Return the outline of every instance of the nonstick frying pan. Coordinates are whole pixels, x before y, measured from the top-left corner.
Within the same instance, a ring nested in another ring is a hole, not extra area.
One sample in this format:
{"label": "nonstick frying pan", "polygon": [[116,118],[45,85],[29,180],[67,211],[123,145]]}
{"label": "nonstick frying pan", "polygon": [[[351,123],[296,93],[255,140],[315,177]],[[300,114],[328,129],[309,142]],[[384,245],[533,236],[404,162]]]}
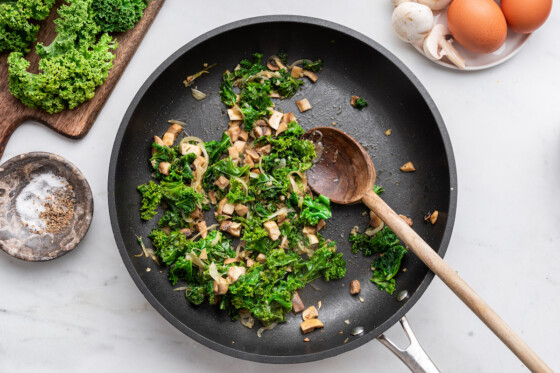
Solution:
{"label": "nonstick frying pan", "polygon": [[[327,21],[297,16],[267,16],[238,21],[208,32],[184,46],[165,61],[144,84],[133,100],[124,117],[114,143],[109,172],[109,204],[112,226],[119,251],[132,278],[150,303],[172,324],[187,335],[211,348],[235,357],[266,363],[295,363],[312,361],[336,355],[357,347],[377,337],[402,318],[421,296],[433,278],[433,273],[411,253],[407,254],[397,277],[397,288],[393,296],[381,291],[371,282],[371,258],[351,253],[347,235],[354,226],[366,227],[368,218],[362,205],[333,206],[333,216],[324,232],[325,236],[336,241],[347,262],[347,274],[344,280],[328,282],[319,280],[299,292],[306,306],[323,302],[319,314],[326,327],[309,335],[312,343],[304,343],[299,327],[301,317],[289,314],[287,322],[257,338],[255,331],[230,320],[226,313],[208,305],[194,306],[186,301],[182,292],[173,292],[164,268],[160,268],[149,259],[135,257],[139,250],[135,234],[146,237],[157,222],[142,222],[138,211],[141,199],[135,188],[151,179],[148,160],[153,136],[164,134],[170,118],[187,122],[186,132],[207,141],[219,138],[228,121],[224,105],[220,102],[218,92],[223,70],[234,68],[240,60],[258,52],[268,56],[282,50],[287,52],[290,60],[323,58],[324,66],[315,85],[308,81],[294,98],[276,103],[285,112],[293,111],[305,129],[323,125],[335,125],[361,142],[376,164],[377,183],[385,188],[383,197],[397,212],[413,218],[415,230],[443,257],[450,239],[456,209],[457,181],[453,152],[443,121],[433,101],[418,80],[402,62],[374,41],[350,29]],[[196,101],[182,82],[186,77],[200,70],[203,63],[217,63],[216,67],[196,81],[197,88],[209,95],[204,101]],[[362,111],[350,107],[351,95],[361,95],[370,105]],[[349,294],[349,282],[356,279],[362,284],[361,300]],[[300,114],[294,101],[307,97],[314,109]],[[425,223],[423,217],[436,208],[440,213],[436,225]],[[404,174],[398,168],[408,161],[413,161],[418,171]],[[359,325],[364,328],[364,334],[352,336],[350,331]],[[402,301],[397,301],[397,294],[405,289],[409,296]],[[391,136],[384,135],[391,128]]]}

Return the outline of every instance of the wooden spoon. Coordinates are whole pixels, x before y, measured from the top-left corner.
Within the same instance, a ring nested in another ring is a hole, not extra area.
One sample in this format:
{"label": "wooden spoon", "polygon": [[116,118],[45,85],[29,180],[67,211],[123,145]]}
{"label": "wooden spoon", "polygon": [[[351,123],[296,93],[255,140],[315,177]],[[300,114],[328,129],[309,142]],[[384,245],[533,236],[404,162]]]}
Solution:
{"label": "wooden spoon", "polygon": [[334,203],[343,204],[353,204],[362,202],[378,215],[383,222],[391,228],[394,232],[422,262],[423,262],[478,316],[527,367],[534,372],[553,372],[542,359],[534,352],[464,280],[411,228],[373,191],[376,175],[372,161],[363,147],[352,137],[340,130],[329,127],[318,127],[307,131],[306,137],[313,141],[322,143],[323,149],[320,159],[307,173],[308,184],[314,191],[327,197]]}

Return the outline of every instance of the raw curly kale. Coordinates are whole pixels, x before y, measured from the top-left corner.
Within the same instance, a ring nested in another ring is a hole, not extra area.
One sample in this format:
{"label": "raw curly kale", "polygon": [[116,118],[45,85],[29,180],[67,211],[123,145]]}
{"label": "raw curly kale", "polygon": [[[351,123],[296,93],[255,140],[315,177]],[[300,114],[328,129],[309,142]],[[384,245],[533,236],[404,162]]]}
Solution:
{"label": "raw curly kale", "polygon": [[4,0],[0,2],[0,53],[12,51],[26,53],[29,51],[31,45],[36,39],[40,27],[32,21],[40,21],[46,18],[55,2],[55,0],[20,0],[8,1]]}
{"label": "raw curly kale", "polygon": [[100,85],[107,79],[109,71],[113,66],[112,61],[115,57],[111,51],[117,47],[116,41],[107,34],[103,34],[98,38],[99,28],[92,19],[93,13],[91,9],[92,0],[74,0],[68,5],[62,5],[58,11],[60,17],[55,21],[56,25],[57,37],[49,46],[37,45],[37,53],[41,58],[39,65],[39,73],[34,74],[27,71],[30,65],[22,53],[17,52],[11,53],[8,59],[9,71],[9,88],[11,93],[26,105],[33,108],[39,107],[52,114],[59,112],[66,108],[72,109],[94,97],[96,87]]}
{"label": "raw curly kale", "polygon": [[149,0],[95,0],[92,4],[92,8],[95,13],[94,20],[101,28],[102,32],[123,32],[133,28],[136,23],[142,18],[144,9],[146,8]]}

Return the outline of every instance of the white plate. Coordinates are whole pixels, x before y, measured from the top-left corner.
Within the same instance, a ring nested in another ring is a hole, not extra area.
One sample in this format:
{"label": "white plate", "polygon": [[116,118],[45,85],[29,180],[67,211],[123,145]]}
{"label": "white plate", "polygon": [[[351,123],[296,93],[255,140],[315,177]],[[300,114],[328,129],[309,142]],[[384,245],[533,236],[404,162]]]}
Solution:
{"label": "white plate", "polygon": [[[519,34],[508,28],[507,36],[503,45],[495,52],[487,54],[480,54],[468,50],[455,41],[453,44],[457,51],[466,59],[466,68],[463,70],[480,70],[493,67],[502,63],[513,57],[521,48],[529,38],[531,34]],[[434,24],[442,24],[447,25],[447,9],[440,11],[434,11]],[[432,61],[444,67],[460,70],[444,56],[441,60]]]}

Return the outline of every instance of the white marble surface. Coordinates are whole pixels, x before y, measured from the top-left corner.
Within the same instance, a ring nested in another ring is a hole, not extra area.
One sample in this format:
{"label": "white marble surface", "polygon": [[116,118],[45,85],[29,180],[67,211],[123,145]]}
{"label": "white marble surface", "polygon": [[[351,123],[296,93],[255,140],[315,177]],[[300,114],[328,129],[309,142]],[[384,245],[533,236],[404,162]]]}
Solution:
{"label": "white marble surface", "polygon": [[[223,24],[250,16],[294,13],[323,18],[351,27],[376,40],[405,62],[430,92],[447,125],[456,156],[459,182],[459,198],[455,227],[446,259],[554,369],[560,369],[556,341],[560,332],[560,229],[560,56],[559,52],[560,10],[556,2],[548,23],[531,38],[521,53],[501,67],[475,73],[456,73],[432,64],[394,36],[390,26],[391,5],[388,0],[320,1],[202,1],[168,0],[87,137],[78,141],[66,139],[35,123],[25,123],[13,134],[2,160],[27,151],[51,151],[72,160],[88,177],[95,197],[95,214],[89,234],[75,251],[50,263],[28,263],[0,254],[0,372],[152,371],[249,372],[319,371],[326,372],[407,372],[406,368],[376,340],[346,354],[318,362],[287,367],[258,364],[224,356],[193,341],[172,327],[150,306],[133,283],[121,261],[111,232],[107,202],[107,169],[114,136],[129,103],[145,79],[170,54],[196,36]],[[443,372],[524,372],[521,364],[437,278],[408,315],[417,336]],[[397,326],[387,333],[398,341],[405,340]]]}

